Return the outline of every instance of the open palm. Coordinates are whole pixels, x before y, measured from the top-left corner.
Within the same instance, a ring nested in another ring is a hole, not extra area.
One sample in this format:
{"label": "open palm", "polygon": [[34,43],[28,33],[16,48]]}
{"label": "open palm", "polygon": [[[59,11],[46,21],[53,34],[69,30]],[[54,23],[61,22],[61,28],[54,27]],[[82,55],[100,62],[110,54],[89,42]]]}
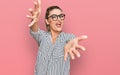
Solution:
{"label": "open palm", "polygon": [[[80,53],[77,51],[77,49],[80,49],[82,50],[85,51],[85,48],[84,47],[78,44],[81,40],[87,39],[87,36],[85,35],[78,37],[71,40],[65,45],[65,47],[64,47],[64,59],[66,61],[68,55],[69,54],[72,59],[74,59],[75,57],[74,57],[74,54],[77,55],[77,57],[80,57]],[[73,53],[75,53],[73,54]]]}
{"label": "open palm", "polygon": [[34,26],[34,23],[38,22],[40,13],[41,13],[41,0],[36,0],[38,1],[34,1],[34,10],[31,8],[28,9],[31,14],[32,15],[27,15],[26,17],[30,18],[32,20],[30,24],[29,25],[30,28],[33,24]]}

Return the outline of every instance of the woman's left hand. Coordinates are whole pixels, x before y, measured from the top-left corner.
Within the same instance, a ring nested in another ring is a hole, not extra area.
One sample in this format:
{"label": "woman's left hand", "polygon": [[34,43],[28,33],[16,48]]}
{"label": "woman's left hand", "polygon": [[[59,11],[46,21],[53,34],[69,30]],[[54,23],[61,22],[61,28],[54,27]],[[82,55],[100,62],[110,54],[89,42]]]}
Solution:
{"label": "woman's left hand", "polygon": [[[64,59],[66,61],[68,55],[68,53],[72,59],[75,59],[75,57],[74,54],[78,57],[80,57],[80,53],[77,51],[77,49],[81,49],[81,50],[85,51],[85,48],[82,46],[78,44],[82,40],[89,38],[85,35],[75,38],[71,40],[65,45],[64,50],[65,52],[64,52]],[[73,54],[73,53],[75,53]]]}

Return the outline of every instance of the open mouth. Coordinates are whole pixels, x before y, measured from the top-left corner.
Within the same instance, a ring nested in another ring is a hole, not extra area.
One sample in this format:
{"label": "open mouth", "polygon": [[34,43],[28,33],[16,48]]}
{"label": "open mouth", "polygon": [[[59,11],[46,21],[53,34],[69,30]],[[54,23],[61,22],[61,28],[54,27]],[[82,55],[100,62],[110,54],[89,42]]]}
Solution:
{"label": "open mouth", "polygon": [[61,23],[56,23],[56,25],[59,29],[61,27]]}

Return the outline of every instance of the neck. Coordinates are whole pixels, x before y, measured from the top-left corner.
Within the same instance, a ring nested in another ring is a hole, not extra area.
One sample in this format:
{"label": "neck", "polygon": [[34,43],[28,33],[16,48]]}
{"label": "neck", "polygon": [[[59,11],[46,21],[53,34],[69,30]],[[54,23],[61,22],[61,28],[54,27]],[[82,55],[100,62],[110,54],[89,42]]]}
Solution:
{"label": "neck", "polygon": [[59,32],[51,30],[51,35],[53,39],[57,38],[58,36],[61,32]]}
{"label": "neck", "polygon": [[57,38],[61,32],[53,31],[51,29],[50,33],[51,31],[52,40],[53,45],[54,44]]}

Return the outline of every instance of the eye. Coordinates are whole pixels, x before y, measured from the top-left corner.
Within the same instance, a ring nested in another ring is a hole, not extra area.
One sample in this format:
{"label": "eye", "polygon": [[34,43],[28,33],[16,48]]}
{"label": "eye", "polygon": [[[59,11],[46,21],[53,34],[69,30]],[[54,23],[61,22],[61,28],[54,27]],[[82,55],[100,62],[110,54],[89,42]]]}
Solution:
{"label": "eye", "polygon": [[57,18],[57,15],[53,15],[50,17],[54,18]]}
{"label": "eye", "polygon": [[65,17],[65,14],[59,14],[61,15],[58,17],[63,18]]}

